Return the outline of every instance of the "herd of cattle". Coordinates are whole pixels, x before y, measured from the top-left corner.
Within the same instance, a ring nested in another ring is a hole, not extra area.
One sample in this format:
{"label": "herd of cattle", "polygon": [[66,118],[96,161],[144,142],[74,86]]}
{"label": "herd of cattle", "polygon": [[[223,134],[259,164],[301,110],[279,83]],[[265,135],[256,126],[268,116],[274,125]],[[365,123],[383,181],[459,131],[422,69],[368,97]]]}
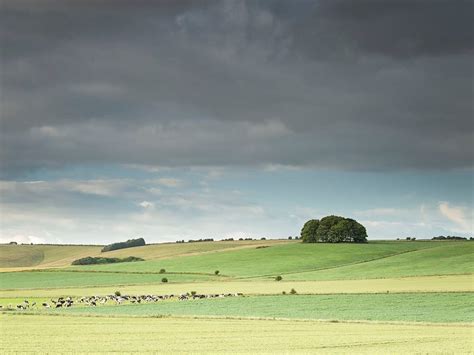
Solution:
{"label": "herd of cattle", "polygon": [[[75,299],[71,297],[60,297],[56,299],[51,299],[50,302],[42,302],[40,307],[47,308],[68,308],[74,305],[82,305],[95,307],[100,305],[111,304],[119,305],[125,303],[137,304],[142,303],[149,303],[173,299],[181,301],[189,300],[202,299],[218,298],[243,296],[243,293],[199,294],[194,292],[177,295],[172,294],[168,295],[139,295],[135,296],[125,295],[89,296]],[[34,309],[39,307],[36,302],[25,300],[21,303],[16,305],[16,310],[23,310]],[[9,305],[6,309],[14,309],[13,305]],[[1,305],[0,309],[4,307]]]}

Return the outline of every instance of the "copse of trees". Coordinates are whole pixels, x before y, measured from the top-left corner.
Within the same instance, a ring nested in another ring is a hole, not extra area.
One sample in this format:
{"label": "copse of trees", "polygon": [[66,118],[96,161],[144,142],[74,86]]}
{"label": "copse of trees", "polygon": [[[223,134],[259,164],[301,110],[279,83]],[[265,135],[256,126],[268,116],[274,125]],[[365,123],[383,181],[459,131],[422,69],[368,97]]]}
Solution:
{"label": "copse of trees", "polygon": [[449,236],[443,236],[433,237],[432,240],[463,240],[467,240],[469,239],[465,237],[455,236],[451,236],[447,235]]}
{"label": "copse of trees", "polygon": [[334,243],[351,242],[360,243],[367,242],[367,233],[365,227],[353,219],[332,215],[324,217],[320,220],[314,219],[307,221],[304,225],[301,232],[301,238],[304,243],[314,243],[319,242]]}
{"label": "copse of trees", "polygon": [[143,238],[140,238],[136,239],[132,239],[128,240],[125,242],[120,242],[107,245],[106,246],[102,248],[101,252],[106,252],[114,250],[122,249],[127,248],[140,246],[144,246],[146,244],[144,239]]}
{"label": "copse of trees", "polygon": [[123,258],[117,258],[95,257],[87,257],[75,260],[72,263],[72,265],[85,265],[106,264],[112,263],[131,262],[144,261],[144,259],[136,257],[130,256],[129,257]]}

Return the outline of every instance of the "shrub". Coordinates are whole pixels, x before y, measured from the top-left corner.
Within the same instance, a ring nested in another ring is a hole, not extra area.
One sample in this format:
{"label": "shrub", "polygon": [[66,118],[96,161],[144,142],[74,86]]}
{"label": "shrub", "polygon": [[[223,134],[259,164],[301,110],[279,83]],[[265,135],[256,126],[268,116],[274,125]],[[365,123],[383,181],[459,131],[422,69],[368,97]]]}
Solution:
{"label": "shrub", "polygon": [[289,235],[288,240],[292,240],[293,239],[291,235],[290,237]]}
{"label": "shrub", "polygon": [[115,291],[114,295],[115,293],[115,296],[119,297],[117,296],[121,296],[121,292],[119,291]]}
{"label": "shrub", "polygon": [[285,295],[286,295],[286,291],[282,291],[282,294]]}
{"label": "shrub", "polygon": [[219,275],[220,271],[218,270],[217,269],[214,273],[216,276]]}
{"label": "shrub", "polygon": [[290,294],[297,294],[297,292],[293,287],[290,292]]}
{"label": "shrub", "polygon": [[260,238],[260,240],[267,240],[265,239],[267,238],[264,237]]}
{"label": "shrub", "polygon": [[166,270],[162,268],[163,269],[160,269],[159,273],[162,274],[166,272]]}
{"label": "shrub", "polygon": [[278,275],[279,276],[276,276],[275,280],[277,281],[281,281],[282,280],[282,276]]}
{"label": "shrub", "polygon": [[139,239],[131,239],[124,242],[115,243],[107,245],[102,248],[101,252],[105,252],[115,250],[127,248],[140,246],[144,246],[146,241],[142,238],[137,238]]}
{"label": "shrub", "polygon": [[169,280],[165,277],[166,278],[162,278],[161,282],[163,283],[167,283],[168,281]]}
{"label": "shrub", "polygon": [[408,241],[412,239],[410,237],[406,237],[407,242]]}
{"label": "shrub", "polygon": [[189,293],[193,296],[195,296],[197,292],[196,291],[192,291]]}

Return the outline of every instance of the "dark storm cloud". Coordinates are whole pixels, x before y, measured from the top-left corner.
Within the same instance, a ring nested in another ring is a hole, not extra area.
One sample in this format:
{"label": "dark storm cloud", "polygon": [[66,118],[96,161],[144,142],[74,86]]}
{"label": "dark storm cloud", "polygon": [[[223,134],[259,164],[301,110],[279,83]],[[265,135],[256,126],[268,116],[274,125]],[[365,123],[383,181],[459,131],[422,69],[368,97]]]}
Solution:
{"label": "dark storm cloud", "polygon": [[472,99],[472,2],[464,1],[251,1],[37,1],[4,1],[1,12],[2,88],[0,159],[4,176],[31,169],[90,163],[114,163],[176,166],[277,164],[342,169],[380,170],[389,169],[444,169],[472,167],[473,114]]}

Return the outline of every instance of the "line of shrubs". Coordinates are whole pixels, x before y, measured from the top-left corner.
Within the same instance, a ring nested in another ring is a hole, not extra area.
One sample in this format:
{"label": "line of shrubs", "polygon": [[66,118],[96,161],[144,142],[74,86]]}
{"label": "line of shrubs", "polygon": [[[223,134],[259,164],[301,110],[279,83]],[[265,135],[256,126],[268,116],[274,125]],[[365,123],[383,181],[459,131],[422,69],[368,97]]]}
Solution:
{"label": "line of shrubs", "polygon": [[[457,236],[440,236],[436,237],[433,237],[432,240],[468,240],[468,238]],[[473,240],[472,236],[470,239],[471,240]]]}
{"label": "line of shrubs", "polygon": [[102,248],[101,252],[106,252],[114,250],[122,249],[127,248],[140,246],[144,246],[146,244],[144,239],[143,238],[140,238],[136,239],[131,239],[124,242],[113,243],[105,246]]}
{"label": "line of shrubs", "polygon": [[72,265],[84,265],[105,264],[115,263],[128,262],[133,262],[144,261],[144,259],[138,257],[130,256],[129,257],[123,258],[118,258],[96,257],[87,257],[75,260],[72,263]]}

